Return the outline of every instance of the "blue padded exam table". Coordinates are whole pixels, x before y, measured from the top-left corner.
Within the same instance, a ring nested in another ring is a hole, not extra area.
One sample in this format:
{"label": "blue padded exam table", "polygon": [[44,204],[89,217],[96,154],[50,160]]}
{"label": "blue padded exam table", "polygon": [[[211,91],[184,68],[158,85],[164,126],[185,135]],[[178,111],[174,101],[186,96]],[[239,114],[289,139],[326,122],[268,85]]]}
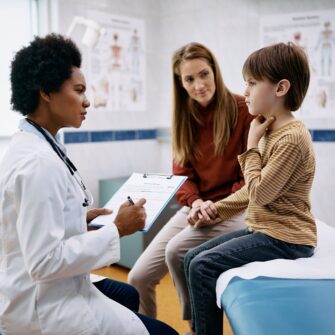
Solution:
{"label": "blue padded exam table", "polygon": [[[282,278],[260,277],[252,279],[242,279],[234,276],[221,296],[221,302],[232,328],[234,335],[335,335],[335,279],[288,279]],[[335,266],[335,264],[330,264],[330,266]]]}

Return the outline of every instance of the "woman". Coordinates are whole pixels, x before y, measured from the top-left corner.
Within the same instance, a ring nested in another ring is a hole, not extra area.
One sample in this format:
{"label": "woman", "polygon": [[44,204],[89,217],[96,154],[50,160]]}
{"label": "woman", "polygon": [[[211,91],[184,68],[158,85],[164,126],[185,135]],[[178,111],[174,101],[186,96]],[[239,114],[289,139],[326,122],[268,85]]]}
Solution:
{"label": "woman", "polygon": [[100,293],[89,280],[89,271],[113,263],[119,259],[119,238],[143,228],[145,220],[144,199],[132,206],[127,202],[121,206],[114,223],[97,231],[87,232],[87,223],[99,214],[104,214],[103,210],[86,211],[86,207],[92,203],[92,198],[73,164],[66,155],[64,149],[54,138],[61,127],[80,127],[85,117],[89,103],[85,94],[86,86],[85,79],[80,69],[81,54],[73,42],[58,35],[50,35],[43,38],[37,38],[27,47],[22,48],[16,55],[12,63],[11,74],[13,108],[27,117],[20,122],[20,132],[14,135],[11,144],[0,168],[0,333],[7,335],[66,334],[70,335],[149,334],[177,334],[174,330],[162,323],[137,314]]}
{"label": "woman", "polygon": [[173,278],[182,306],[183,320],[191,320],[188,295],[183,268],[183,258],[188,250],[212,238],[227,232],[238,230],[244,227],[244,214],[240,214],[224,222],[217,220],[210,226],[194,228],[193,214],[195,213],[210,222],[212,217],[216,216],[216,212],[212,212],[213,202],[226,197],[238,190],[245,184],[236,156],[245,151],[249,125],[252,118],[249,114],[243,97],[232,94],[223,83],[218,63],[209,49],[199,43],[191,43],[182,47],[173,54],[173,70],[174,104],[172,132],[173,152],[173,174],[188,176],[187,180],[177,193],[177,201],[183,206],[169,221],[163,228],[140,257],[129,274],[129,282],[136,287],[140,294],[140,311],[148,316],[156,317],[155,288],[161,278],[169,271]]}

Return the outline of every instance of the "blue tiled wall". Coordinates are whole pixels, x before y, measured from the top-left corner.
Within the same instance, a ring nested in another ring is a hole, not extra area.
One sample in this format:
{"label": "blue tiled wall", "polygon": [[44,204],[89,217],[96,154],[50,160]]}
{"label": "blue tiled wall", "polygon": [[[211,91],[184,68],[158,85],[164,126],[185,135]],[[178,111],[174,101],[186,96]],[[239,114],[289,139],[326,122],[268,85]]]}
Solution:
{"label": "blue tiled wall", "polygon": [[335,142],[335,130],[311,130],[313,141],[318,142]]}
{"label": "blue tiled wall", "polygon": [[157,129],[148,129],[134,130],[117,130],[95,131],[88,131],[64,132],[64,143],[67,144],[79,143],[98,142],[123,141],[155,139],[157,139]]}
{"label": "blue tiled wall", "polygon": [[[69,131],[64,133],[64,143],[67,144],[80,143],[99,142],[122,141],[140,140],[155,139],[159,136],[159,131],[156,129],[132,129],[130,130],[117,130],[95,131],[77,131],[73,132]],[[335,130],[316,130],[310,129],[311,136],[314,142],[335,142]]]}
{"label": "blue tiled wall", "polygon": [[84,131],[79,131],[77,132],[64,132],[64,143],[84,143],[91,142],[91,138],[90,133],[92,132]]}

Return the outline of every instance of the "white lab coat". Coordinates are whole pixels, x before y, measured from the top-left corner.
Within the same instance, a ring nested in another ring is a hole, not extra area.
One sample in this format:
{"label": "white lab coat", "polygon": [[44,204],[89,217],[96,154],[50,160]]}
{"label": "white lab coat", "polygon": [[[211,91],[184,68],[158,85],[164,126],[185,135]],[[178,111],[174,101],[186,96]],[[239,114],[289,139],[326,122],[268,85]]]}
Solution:
{"label": "white lab coat", "polygon": [[39,132],[24,120],[20,123],[22,131],[14,135],[8,151],[4,158],[0,168],[0,334],[5,335],[95,335],[149,334],[139,318],[134,313],[100,293],[89,280],[89,271],[116,262],[119,258],[119,235],[114,225],[104,227],[96,231],[87,232],[86,223],[86,210],[82,205],[84,197],[81,189],[69,172],[66,166]]}

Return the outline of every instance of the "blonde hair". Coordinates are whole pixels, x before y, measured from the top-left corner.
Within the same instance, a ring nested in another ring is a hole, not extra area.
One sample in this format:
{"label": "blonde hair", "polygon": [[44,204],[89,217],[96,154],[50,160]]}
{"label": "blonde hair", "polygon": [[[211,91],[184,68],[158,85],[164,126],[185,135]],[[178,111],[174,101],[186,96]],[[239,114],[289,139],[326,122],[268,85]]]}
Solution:
{"label": "blonde hair", "polygon": [[175,162],[180,165],[184,165],[189,159],[192,154],[195,157],[199,158],[199,153],[193,151],[193,146],[195,141],[197,124],[201,124],[199,116],[196,102],[190,98],[187,92],[183,87],[180,75],[180,65],[183,61],[201,58],[202,60],[206,61],[213,71],[214,75],[216,90],[211,103],[213,110],[213,127],[215,154],[219,155],[223,153],[232,133],[237,121],[238,108],[236,100],[233,95],[224,84],[217,60],[209,49],[198,43],[190,43],[180,48],[174,53],[172,58],[173,80],[173,90],[174,98],[172,128],[172,139],[173,157]]}

